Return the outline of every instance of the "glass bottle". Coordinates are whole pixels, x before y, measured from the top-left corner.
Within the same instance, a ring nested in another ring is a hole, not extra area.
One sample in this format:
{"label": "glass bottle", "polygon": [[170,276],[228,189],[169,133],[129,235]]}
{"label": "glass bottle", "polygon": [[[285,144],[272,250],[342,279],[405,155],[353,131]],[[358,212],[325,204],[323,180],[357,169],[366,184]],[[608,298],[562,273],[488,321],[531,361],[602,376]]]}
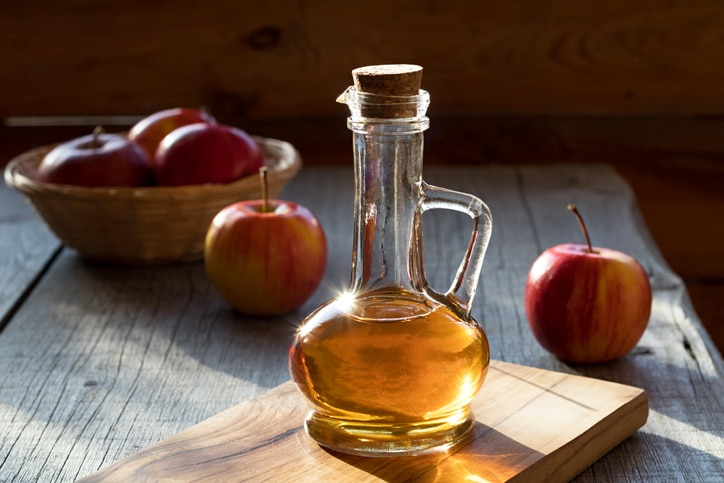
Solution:
{"label": "glass bottle", "polygon": [[[423,132],[430,124],[426,115],[430,94],[417,88],[412,95],[368,93],[353,85],[337,99],[350,107],[348,126],[353,132],[355,172],[355,225],[351,280],[348,290],[319,307],[306,318],[296,332],[289,351],[290,374],[311,406],[304,425],[308,434],[319,444],[335,451],[370,456],[412,455],[447,449],[463,440],[475,422],[469,405],[483,383],[489,364],[489,348],[485,332],[469,314],[491,230],[491,217],[486,205],[474,196],[428,185],[422,178]],[[421,216],[425,210],[442,208],[467,213],[474,220],[470,243],[448,292],[442,293],[431,288],[424,277]],[[410,66],[397,66],[404,72],[388,74],[392,66],[376,66],[386,75],[404,75]]]}

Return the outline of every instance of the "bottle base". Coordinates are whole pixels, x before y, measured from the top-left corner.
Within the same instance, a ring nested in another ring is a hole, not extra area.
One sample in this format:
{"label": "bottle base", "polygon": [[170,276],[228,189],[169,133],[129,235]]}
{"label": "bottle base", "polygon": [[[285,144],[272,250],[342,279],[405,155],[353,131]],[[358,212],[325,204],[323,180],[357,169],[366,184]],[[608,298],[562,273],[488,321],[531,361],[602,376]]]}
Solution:
{"label": "bottle base", "polygon": [[372,457],[414,456],[446,451],[465,441],[475,424],[474,416],[468,411],[460,417],[450,417],[440,420],[411,424],[397,424],[341,420],[314,413],[310,414],[305,422],[305,428],[308,435],[320,445],[330,450],[355,455]]}

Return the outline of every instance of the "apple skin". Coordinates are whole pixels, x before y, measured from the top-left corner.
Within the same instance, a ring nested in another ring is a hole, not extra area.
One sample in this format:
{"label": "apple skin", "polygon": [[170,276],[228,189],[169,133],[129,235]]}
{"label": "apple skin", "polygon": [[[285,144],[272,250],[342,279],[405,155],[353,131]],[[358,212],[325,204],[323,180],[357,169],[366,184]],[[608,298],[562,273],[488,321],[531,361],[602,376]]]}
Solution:
{"label": "apple skin", "polygon": [[323,277],[327,261],[327,242],[322,226],[309,209],[293,202],[278,200],[268,200],[268,212],[262,212],[262,200],[238,202],[224,208],[215,216],[206,235],[204,257],[206,271],[212,283],[224,299],[240,313],[257,316],[272,316],[291,312],[303,304],[317,289]]}
{"label": "apple skin", "polygon": [[169,186],[192,185],[210,183],[228,183],[257,172],[264,164],[263,154],[256,141],[243,130],[230,126],[219,124],[196,123],[177,128],[163,139],[155,155],[154,167],[158,184]]}
{"label": "apple skin", "polygon": [[128,134],[129,139],[136,141],[147,153],[152,162],[156,151],[163,138],[174,130],[182,126],[197,123],[215,123],[214,118],[208,113],[201,110],[190,108],[172,108],[156,112],[142,119],[132,126]]}
{"label": "apple skin", "polygon": [[153,171],[147,154],[139,145],[122,135],[109,133],[98,133],[84,136],[59,144],[46,154],[38,167],[36,178],[42,182],[89,187],[128,187],[147,186],[153,184]]}
{"label": "apple skin", "polygon": [[650,284],[645,270],[633,257],[612,249],[593,247],[593,253],[589,252],[588,246],[575,244],[561,244],[545,250],[530,267],[525,289],[525,309],[529,324],[535,337],[542,346],[563,361],[576,364],[587,364],[607,362],[621,358],[632,350],[638,342],[646,329],[651,311],[652,295]]}

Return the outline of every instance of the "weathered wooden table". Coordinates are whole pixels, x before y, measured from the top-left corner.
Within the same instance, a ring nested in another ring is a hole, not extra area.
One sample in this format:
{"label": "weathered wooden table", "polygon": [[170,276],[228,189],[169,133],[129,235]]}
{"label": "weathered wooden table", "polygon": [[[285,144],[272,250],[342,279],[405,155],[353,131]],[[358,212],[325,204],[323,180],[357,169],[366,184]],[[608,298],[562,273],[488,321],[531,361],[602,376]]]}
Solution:
{"label": "weathered wooden table", "polygon": [[[60,245],[18,193],[0,186],[0,368],[0,481],[74,481],[289,380],[286,352],[294,328],[306,314],[348,283],[352,242],[352,169],[307,167],[286,187],[283,196],[308,206],[318,215],[329,237],[330,255],[325,281],[315,295],[297,312],[274,319],[246,318],[230,310],[210,284],[201,263],[145,268],[108,267],[90,264]],[[472,313],[488,331],[493,359],[628,384],[647,390],[650,408],[647,424],[579,475],[576,481],[721,481],[724,476],[724,363],[693,312],[681,280],[667,267],[648,234],[628,186],[608,167],[601,165],[555,165],[543,167],[426,167],[425,179],[431,183],[477,194],[488,203],[494,215],[494,231]],[[655,293],[650,325],[635,351],[618,362],[588,367],[568,366],[548,354],[536,343],[527,325],[522,303],[525,277],[532,262],[542,250],[559,242],[583,242],[576,222],[565,206],[574,202],[586,217],[594,244],[619,249],[639,258],[648,272]],[[427,276],[435,287],[447,287],[469,231],[467,218],[445,212],[446,216],[426,218],[425,243]]]}

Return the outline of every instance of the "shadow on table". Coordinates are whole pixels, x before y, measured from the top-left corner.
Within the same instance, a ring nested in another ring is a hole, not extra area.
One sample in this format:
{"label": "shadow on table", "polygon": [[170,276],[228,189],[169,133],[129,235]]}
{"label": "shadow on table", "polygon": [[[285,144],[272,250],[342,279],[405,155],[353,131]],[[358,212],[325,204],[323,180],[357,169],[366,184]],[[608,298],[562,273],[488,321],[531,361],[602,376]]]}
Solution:
{"label": "shadow on table", "polygon": [[[722,428],[714,428],[713,414],[721,414],[723,406],[720,395],[724,393],[724,380],[700,367],[695,359],[682,360],[682,364],[691,366],[684,367],[665,362],[655,356],[652,351],[644,346],[638,346],[631,353],[619,360],[604,364],[588,366],[568,366],[575,372],[584,376],[597,378],[641,388],[647,392],[650,408],[688,425],[692,425],[703,431],[710,431]],[[693,401],[696,401],[697,411],[690,410]],[[713,390],[711,386],[719,386],[720,391]],[[681,396],[688,393],[687,397]]]}
{"label": "shadow on table", "polygon": [[532,466],[539,464],[545,455],[508,437],[496,430],[478,422],[466,442],[462,443],[456,451],[411,457],[380,458],[346,455],[329,451],[335,458],[388,482],[401,481],[429,482],[448,481],[476,481],[497,482],[507,481]]}
{"label": "shadow on table", "polygon": [[[625,440],[594,464],[580,473],[579,477],[572,481],[593,482],[614,480],[639,481],[644,477],[649,481],[718,481],[724,472],[724,460],[711,453],[684,443],[649,433],[645,433],[645,429],[637,432]],[[650,459],[652,454],[658,455],[655,460]],[[626,465],[622,467],[621,461],[627,461]]]}
{"label": "shadow on table", "polygon": [[49,285],[53,291],[63,290],[62,294],[49,294],[53,304],[60,300],[77,316],[66,320],[71,324],[82,324],[84,331],[98,331],[101,344],[121,350],[117,341],[122,341],[124,353],[153,361],[163,367],[193,368],[189,358],[208,368],[265,388],[274,387],[288,379],[287,352],[292,335],[302,317],[300,311],[273,318],[245,317],[231,309],[210,283],[202,262],[152,267],[129,267],[101,265],[85,261],[67,249],[50,275],[59,279]]}

